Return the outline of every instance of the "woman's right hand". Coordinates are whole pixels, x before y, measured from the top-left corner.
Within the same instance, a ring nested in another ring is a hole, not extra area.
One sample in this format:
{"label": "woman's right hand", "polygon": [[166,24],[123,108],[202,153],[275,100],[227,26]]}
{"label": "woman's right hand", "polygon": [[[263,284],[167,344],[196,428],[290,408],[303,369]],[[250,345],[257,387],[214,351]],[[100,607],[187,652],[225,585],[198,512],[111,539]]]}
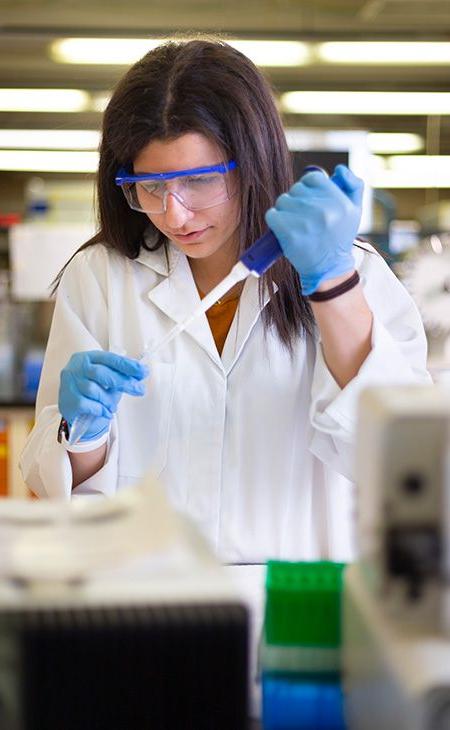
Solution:
{"label": "woman's right hand", "polygon": [[82,437],[82,441],[88,441],[99,437],[109,429],[110,423],[123,393],[141,397],[145,392],[145,385],[142,381],[148,376],[148,368],[137,361],[108,351],[98,350],[74,353],[61,373],[58,403],[59,411],[70,427],[76,418],[83,415],[92,416],[90,427]]}

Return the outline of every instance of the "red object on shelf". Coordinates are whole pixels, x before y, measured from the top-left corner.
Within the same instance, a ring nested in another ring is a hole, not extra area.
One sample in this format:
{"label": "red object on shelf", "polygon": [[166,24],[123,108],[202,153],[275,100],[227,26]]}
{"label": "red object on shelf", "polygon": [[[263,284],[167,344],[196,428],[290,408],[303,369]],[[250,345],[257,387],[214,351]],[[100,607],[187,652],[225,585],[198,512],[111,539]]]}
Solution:
{"label": "red object on shelf", "polygon": [[20,214],[16,213],[9,213],[5,214],[0,214],[0,227],[7,228],[11,226],[15,225],[21,222],[22,218]]}

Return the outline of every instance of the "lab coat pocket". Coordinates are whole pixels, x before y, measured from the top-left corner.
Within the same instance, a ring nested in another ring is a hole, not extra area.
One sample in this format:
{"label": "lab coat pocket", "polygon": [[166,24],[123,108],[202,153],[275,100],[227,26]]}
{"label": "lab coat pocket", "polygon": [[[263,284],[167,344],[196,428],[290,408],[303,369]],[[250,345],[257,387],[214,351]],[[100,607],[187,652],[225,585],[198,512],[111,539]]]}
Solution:
{"label": "lab coat pocket", "polygon": [[175,364],[160,362],[153,362],[150,367],[150,375],[147,382],[146,393],[143,397],[124,396],[119,406],[118,413],[119,451],[119,476],[128,477],[140,478],[150,471],[155,475],[159,475],[166,465],[169,441],[169,432],[172,410],[174,387]]}

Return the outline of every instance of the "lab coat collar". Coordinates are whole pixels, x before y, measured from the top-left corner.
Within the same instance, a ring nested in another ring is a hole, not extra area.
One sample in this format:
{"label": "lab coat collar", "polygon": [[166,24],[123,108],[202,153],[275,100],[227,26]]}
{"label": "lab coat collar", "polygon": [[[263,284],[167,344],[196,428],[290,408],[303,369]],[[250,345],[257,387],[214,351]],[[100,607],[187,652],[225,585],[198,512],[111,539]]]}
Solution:
{"label": "lab coat collar", "polygon": [[[180,254],[167,240],[166,243],[155,250],[149,250],[142,247],[136,261],[150,268],[160,275],[167,276],[176,264],[177,259]],[[144,240],[146,244],[150,246],[154,245],[154,241],[150,232],[146,231],[144,234]]]}
{"label": "lab coat collar", "polygon": [[[176,323],[181,322],[200,302],[200,297],[186,256],[168,241],[166,245],[155,251],[142,251],[137,260],[163,276],[163,280],[148,292],[148,299]],[[198,317],[186,328],[186,332],[197,342],[224,374],[228,374],[234,365],[260,315],[262,309],[259,294],[259,281],[250,275],[244,285],[236,314],[227,337],[221,357],[218,352],[205,314]],[[263,308],[271,298],[266,290],[263,301]]]}

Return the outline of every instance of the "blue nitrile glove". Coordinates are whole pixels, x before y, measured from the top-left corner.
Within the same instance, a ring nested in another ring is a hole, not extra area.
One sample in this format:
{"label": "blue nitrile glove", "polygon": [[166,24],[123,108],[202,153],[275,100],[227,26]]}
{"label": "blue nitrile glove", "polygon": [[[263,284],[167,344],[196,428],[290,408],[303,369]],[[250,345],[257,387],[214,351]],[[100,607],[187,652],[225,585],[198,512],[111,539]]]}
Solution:
{"label": "blue nitrile glove", "polygon": [[331,178],[319,171],[308,172],[284,194],[277,199],[275,207],[268,210],[265,217],[267,224],[277,238],[284,253],[300,275],[303,295],[308,295],[314,292],[322,282],[352,271],[354,267],[352,252],[352,245],[360,223],[362,207],[363,181],[357,177],[344,165],[338,165]]}
{"label": "blue nitrile glove", "polygon": [[58,406],[61,414],[71,427],[76,417],[87,414],[93,416],[91,426],[82,437],[82,441],[88,441],[99,437],[107,431],[120,399],[123,393],[139,396],[145,394],[145,385],[142,381],[148,374],[147,367],[135,360],[106,351],[99,350],[74,353],[61,373]]}

